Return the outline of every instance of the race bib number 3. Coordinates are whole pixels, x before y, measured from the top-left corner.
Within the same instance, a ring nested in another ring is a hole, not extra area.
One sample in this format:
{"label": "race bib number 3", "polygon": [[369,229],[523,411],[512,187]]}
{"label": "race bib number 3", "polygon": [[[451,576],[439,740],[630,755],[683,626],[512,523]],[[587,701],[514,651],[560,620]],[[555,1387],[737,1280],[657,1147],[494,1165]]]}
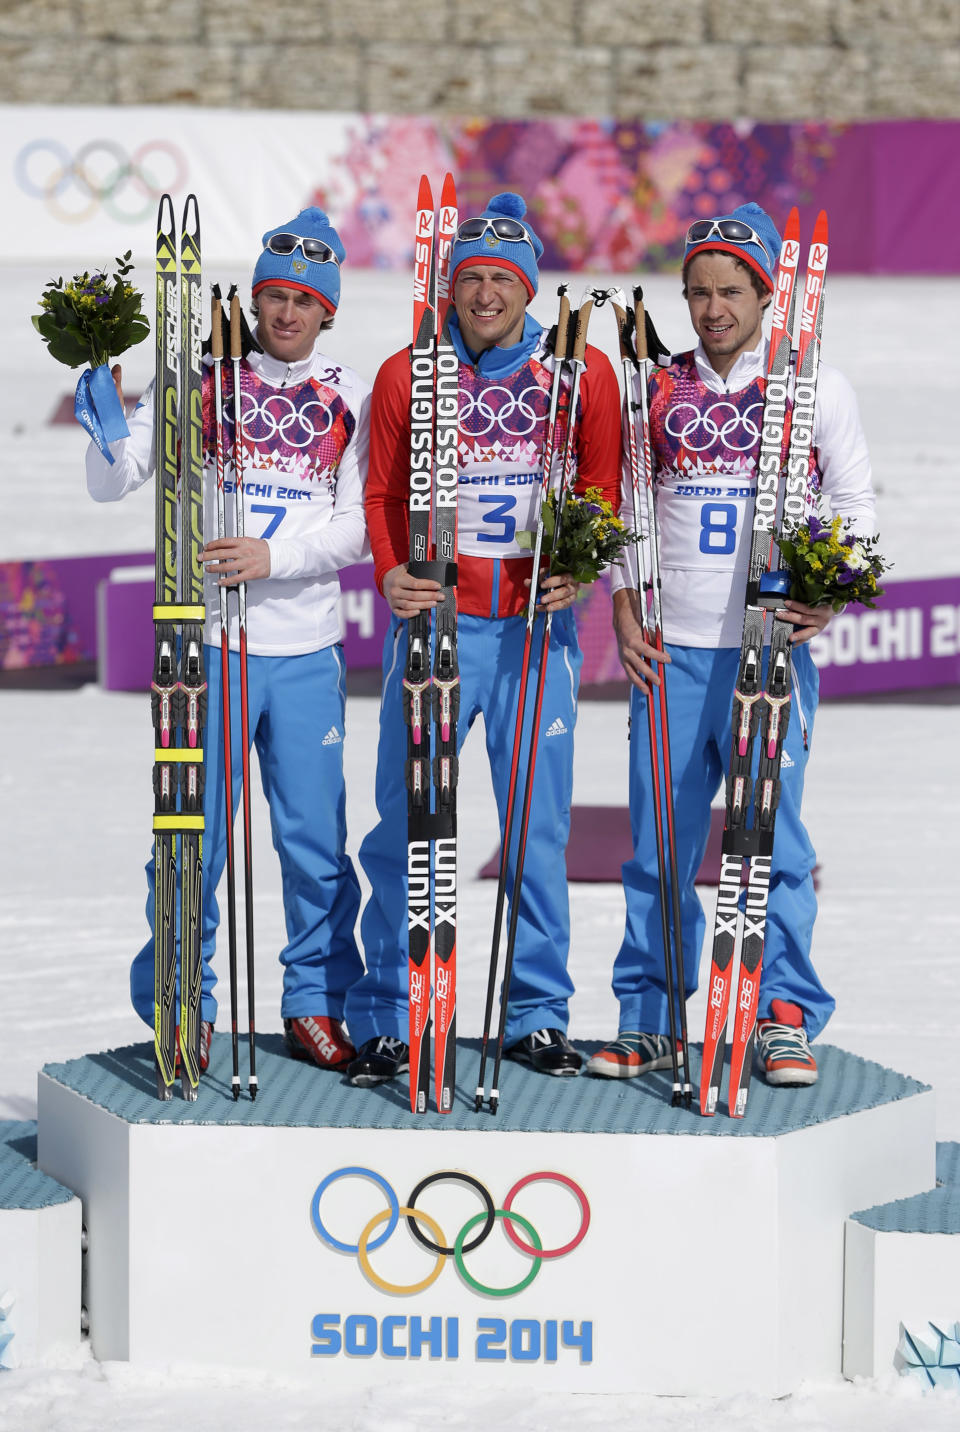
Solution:
{"label": "race bib number 3", "polygon": [[460,480],[458,510],[458,547],[460,552],[474,556],[499,559],[525,554],[517,541],[517,533],[534,528],[540,477],[539,472],[517,472],[494,474],[480,472],[462,474]]}

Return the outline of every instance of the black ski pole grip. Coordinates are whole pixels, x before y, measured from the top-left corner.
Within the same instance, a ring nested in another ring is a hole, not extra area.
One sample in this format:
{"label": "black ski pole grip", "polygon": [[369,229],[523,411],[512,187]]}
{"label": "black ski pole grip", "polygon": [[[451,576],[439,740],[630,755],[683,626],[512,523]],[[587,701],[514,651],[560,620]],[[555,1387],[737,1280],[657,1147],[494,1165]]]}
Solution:
{"label": "black ski pole grip", "polygon": [[455,586],[457,582],[458,571],[456,563],[436,560],[410,560],[407,566],[408,574],[417,579],[432,580],[443,586]]}
{"label": "black ski pole grip", "polygon": [[569,285],[563,284],[558,289],[560,301],[555,340],[554,352],[556,360],[562,360],[567,357],[571,312],[571,308],[567,294]]}
{"label": "black ski pole grip", "polygon": [[211,309],[211,354],[214,361],[222,361],[223,353],[222,305],[219,287],[214,285],[212,292]]}

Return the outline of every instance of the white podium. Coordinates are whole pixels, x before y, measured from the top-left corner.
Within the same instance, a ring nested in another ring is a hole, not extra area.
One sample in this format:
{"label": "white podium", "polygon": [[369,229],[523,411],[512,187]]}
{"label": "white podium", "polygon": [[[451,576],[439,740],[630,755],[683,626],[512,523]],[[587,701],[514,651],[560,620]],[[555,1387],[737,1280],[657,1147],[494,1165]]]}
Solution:
{"label": "white podium", "polygon": [[895,1367],[903,1374],[915,1375],[922,1385],[942,1385],[960,1389],[960,1143],[946,1143],[937,1146],[937,1187],[929,1192],[860,1211],[847,1221],[845,1233],[845,1328],[843,1368],[846,1376],[877,1376]]}
{"label": "white podium", "polygon": [[[728,1395],[747,1388],[773,1397],[842,1371],[844,1223],[852,1212],[934,1187],[934,1095],[921,1084],[828,1046],[818,1046],[822,1079],[810,1090],[775,1090],[755,1081],[744,1121],[671,1108],[666,1074],[634,1081],[556,1080],[505,1062],[499,1114],[473,1113],[477,1044],[461,1041],[456,1105],[449,1116],[410,1114],[405,1080],[364,1091],[284,1057],[278,1036],[258,1039],[258,1101],[230,1099],[229,1039],[219,1034],[197,1103],[156,1101],[150,1047],[143,1045],[45,1068],[39,1083],[39,1166],[82,1196],[89,1237],[87,1303],[93,1352],[101,1359],[234,1364],[314,1376],[324,1385],[368,1386],[371,1381],[455,1382],[461,1387]],[[193,1290],[201,1297],[203,1316],[184,1318]]]}
{"label": "white podium", "polygon": [[81,1203],[70,1190],[36,1169],[37,1125],[32,1121],[0,1121],[0,1368],[34,1364],[79,1347],[81,1339]]}

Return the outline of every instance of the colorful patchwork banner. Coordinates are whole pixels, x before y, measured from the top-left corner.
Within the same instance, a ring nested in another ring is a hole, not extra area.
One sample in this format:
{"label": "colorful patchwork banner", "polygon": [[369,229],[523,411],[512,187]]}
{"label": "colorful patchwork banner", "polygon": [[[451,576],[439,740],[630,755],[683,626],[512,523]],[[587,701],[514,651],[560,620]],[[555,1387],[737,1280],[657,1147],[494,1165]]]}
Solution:
{"label": "colorful patchwork banner", "polygon": [[944,274],[960,271],[960,248],[951,241],[960,208],[960,120],[915,120],[860,123],[727,123],[553,118],[516,120],[126,107],[121,112],[107,107],[0,106],[0,169],[7,179],[0,260],[52,261],[75,255],[90,263],[131,247],[142,264],[152,252],[157,202],[166,189],[179,207],[190,191],[200,198],[206,259],[247,263],[261,233],[311,202],[328,209],[345,241],[351,266],[402,268],[410,263],[412,222],[419,175],[455,172],[462,212],[478,212],[497,189],[522,191],[545,247],[544,268],[619,273],[675,267],[688,223],[755,199],[781,224],[792,205],[799,204],[806,231],[821,206],[830,212],[832,272]]}

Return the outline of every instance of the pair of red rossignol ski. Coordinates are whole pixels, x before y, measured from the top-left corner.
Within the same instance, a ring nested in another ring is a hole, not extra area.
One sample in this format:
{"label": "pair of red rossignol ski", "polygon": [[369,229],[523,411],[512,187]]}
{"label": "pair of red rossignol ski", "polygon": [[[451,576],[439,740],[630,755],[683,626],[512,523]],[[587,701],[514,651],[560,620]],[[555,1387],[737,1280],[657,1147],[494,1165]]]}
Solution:
{"label": "pair of red rossignol ski", "polygon": [[[430,1075],[431,983],[433,979],[435,1096],[438,1111],[449,1114],[454,1101],[456,1008],[456,727],[459,699],[456,628],[457,361],[446,325],[451,301],[451,252],[458,221],[454,180],[447,174],[436,214],[429,180],[421,177],[416,219],[411,401],[410,572],[439,581],[444,590],[435,621],[432,669],[429,613],[409,619],[403,705],[408,735],[408,917],[410,994],[410,1099],[413,1112],[426,1113]],[[744,1116],[751,1072],[781,759],[791,700],[790,624],[774,621],[766,677],[762,659],[765,613],[782,606],[789,583],[773,564],[779,523],[803,521],[811,450],[827,253],[827,219],[821,212],[814,228],[801,304],[792,403],[789,393],[799,241],[799,213],[793,208],[786,224],[776,275],[742,645],[733,708],[733,735],[700,1087],[700,1110],[707,1116],[716,1111],[723,1067],[744,861],[749,861],[729,1078],[729,1113]],[[624,434],[641,593],[638,612],[649,643],[662,652],[661,585],[647,391],[650,368],[641,288],[635,288],[632,326],[622,290],[589,290],[573,314],[563,285],[554,340],[554,369],[544,445],[532,566],[549,570],[554,545],[544,543],[543,499],[555,487],[558,507],[554,544],[574,473],[576,412],[590,310],[609,301],[617,318],[624,385]],[[500,1069],[552,616],[545,613],[519,823],[513,895],[503,968],[500,1015],[489,1096],[486,1081],[508,865],[513,836],[536,609],[536,583],[530,585],[516,724],[501,854],[475,1108],[498,1110]],[[692,1105],[665,672],[647,706],[672,1064],[672,1104]],[[556,442],[564,371],[569,374],[566,428],[559,463]],[[758,775],[751,779],[754,739],[763,725]],[[437,741],[433,766],[430,759],[431,717]]]}

